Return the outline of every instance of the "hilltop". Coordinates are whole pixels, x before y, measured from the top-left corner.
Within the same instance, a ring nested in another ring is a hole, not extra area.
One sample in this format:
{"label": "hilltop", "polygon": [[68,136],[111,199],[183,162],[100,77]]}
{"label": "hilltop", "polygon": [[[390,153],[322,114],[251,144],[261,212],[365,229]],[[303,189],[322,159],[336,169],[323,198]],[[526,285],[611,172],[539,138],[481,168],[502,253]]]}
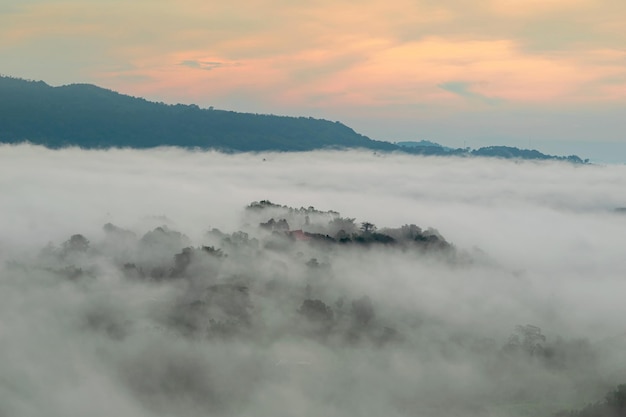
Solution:
{"label": "hilltop", "polygon": [[291,117],[245,113],[213,109],[203,109],[195,105],[169,105],[129,96],[88,84],[75,84],[53,87],[41,81],[30,81],[0,76],[0,142],[15,143],[26,141],[51,147],[76,146],[87,148],[125,147],[144,148],[167,146],[210,148],[228,151],[304,151],[323,148],[364,148],[380,150],[395,150],[399,148],[391,143],[371,140],[341,123],[305,117]]}
{"label": "hilltop", "polygon": [[122,147],[143,149],[164,146],[174,146],[186,148],[214,149],[230,152],[280,151],[307,151],[321,149],[346,149],[355,148],[436,156],[473,156],[543,160],[565,160],[576,163],[587,162],[576,156],[559,156],[547,155],[535,150],[527,150],[503,146],[494,146],[477,149],[463,148],[453,149],[428,141],[395,143],[373,140],[358,133],[342,123],[308,117],[291,117],[263,114],[243,113],[211,108],[205,109],[195,105],[157,103],[141,98],[125,95],[90,84],[75,84],[53,87],[42,81],[30,81],[12,77],[0,76],[0,143],[15,143],[28,142],[52,148],[75,146],[83,148],[101,148]]}

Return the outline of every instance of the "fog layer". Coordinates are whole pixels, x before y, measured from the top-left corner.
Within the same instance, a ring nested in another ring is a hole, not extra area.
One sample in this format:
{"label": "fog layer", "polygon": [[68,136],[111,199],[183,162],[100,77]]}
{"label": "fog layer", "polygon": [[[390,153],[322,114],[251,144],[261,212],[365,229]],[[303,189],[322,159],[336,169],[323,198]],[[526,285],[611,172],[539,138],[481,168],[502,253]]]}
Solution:
{"label": "fog layer", "polygon": [[[548,415],[597,400],[607,389],[626,380],[624,305],[626,226],[626,167],[466,158],[433,158],[340,151],[291,154],[225,154],[174,149],[89,151],[70,149],[52,151],[37,146],[0,146],[0,416],[50,415],[203,416],[381,415],[466,416]],[[289,207],[246,208],[251,202],[267,200]],[[364,221],[376,226],[378,235],[358,229]],[[289,223],[280,225],[258,227],[272,219]]]}

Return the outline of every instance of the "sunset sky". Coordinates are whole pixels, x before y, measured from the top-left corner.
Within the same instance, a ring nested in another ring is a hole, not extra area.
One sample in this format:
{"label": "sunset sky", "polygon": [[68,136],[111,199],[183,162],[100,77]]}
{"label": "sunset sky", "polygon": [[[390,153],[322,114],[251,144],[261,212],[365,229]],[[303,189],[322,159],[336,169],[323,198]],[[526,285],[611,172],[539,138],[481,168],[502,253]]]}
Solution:
{"label": "sunset sky", "polygon": [[278,0],[215,1],[199,0],[67,0],[11,0],[0,2],[0,74],[44,81],[52,85],[84,82],[166,103],[195,103],[199,106],[250,112],[310,116],[341,121],[371,138],[388,141],[429,139],[450,146],[479,146],[498,144],[535,148],[550,152],[607,152],[605,160],[626,145],[626,0],[607,0],[317,0],[306,2]]}

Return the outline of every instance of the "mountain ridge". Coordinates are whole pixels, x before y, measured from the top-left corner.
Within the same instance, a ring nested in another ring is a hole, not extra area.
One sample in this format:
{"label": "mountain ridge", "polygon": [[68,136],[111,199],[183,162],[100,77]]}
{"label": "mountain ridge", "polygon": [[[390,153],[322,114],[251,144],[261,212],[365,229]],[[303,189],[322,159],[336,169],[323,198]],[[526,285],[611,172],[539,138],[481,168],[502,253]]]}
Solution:
{"label": "mountain ridge", "polygon": [[212,109],[202,109],[196,105],[170,104],[151,102],[144,99],[125,95],[90,84],[75,84],[53,87],[41,81],[28,81],[7,77],[0,78],[0,142],[15,143],[26,141],[54,148],[73,145],[89,148],[123,147],[146,148],[161,146],[171,146],[211,148],[229,151],[303,151],[329,147],[365,148],[383,150],[397,150],[397,146],[387,142],[375,141],[338,122],[310,118],[254,114]]}
{"label": "mountain ridge", "polygon": [[473,150],[468,148],[451,149],[429,141],[392,143],[372,139],[339,122],[313,118],[237,112],[210,108],[204,109],[194,104],[165,104],[123,94],[91,84],[78,83],[54,87],[42,82],[0,75],[0,143],[18,143],[27,142],[52,148],[75,146],[91,149],[126,147],[143,149],[164,146],[173,146],[187,148],[214,149],[227,152],[290,151],[306,151],[322,149],[350,149],[359,148],[387,152],[398,152],[434,156],[478,156],[514,159],[561,160],[577,163],[587,162],[576,156],[559,156],[547,155],[535,150],[526,150],[504,146],[491,146]]}

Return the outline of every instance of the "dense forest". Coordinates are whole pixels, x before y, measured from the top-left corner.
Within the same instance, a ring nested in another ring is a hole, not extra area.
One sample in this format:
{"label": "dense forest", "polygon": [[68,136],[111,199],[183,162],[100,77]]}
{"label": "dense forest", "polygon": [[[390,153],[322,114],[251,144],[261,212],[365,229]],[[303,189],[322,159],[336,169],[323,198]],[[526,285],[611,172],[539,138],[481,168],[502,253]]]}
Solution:
{"label": "dense forest", "polygon": [[509,159],[544,160],[559,160],[568,161],[574,163],[589,163],[588,159],[583,160],[578,155],[560,156],[550,155],[542,153],[536,150],[523,149],[507,146],[489,146],[476,149],[466,148],[451,148],[429,141],[421,141],[417,142],[409,141],[397,142],[397,145],[401,146],[405,152],[413,154],[433,156],[467,156],[490,157]]}
{"label": "dense forest", "polygon": [[547,155],[535,150],[524,150],[512,147],[500,146],[487,147],[473,150],[468,148],[450,149],[428,141],[429,146],[409,146],[410,141],[398,144],[373,140],[358,133],[341,123],[307,117],[291,117],[244,113],[214,109],[203,109],[195,105],[157,103],[121,94],[89,84],[72,84],[54,88],[41,81],[29,81],[0,75],[0,142],[9,143],[31,142],[53,148],[76,146],[84,148],[106,148],[115,147],[148,148],[162,146],[175,146],[189,148],[216,149],[224,151],[302,151],[333,148],[361,148],[387,152],[391,151],[423,155],[450,156],[475,156],[542,160],[549,159],[583,163],[580,157],[574,155],[566,157]]}
{"label": "dense forest", "polygon": [[33,82],[0,76],[0,141],[13,142],[28,141],[50,147],[77,146],[88,148],[124,147],[145,148],[160,146],[172,146],[210,148],[233,151],[258,151],[267,150],[290,151],[303,151],[327,147],[364,148],[387,150],[397,149],[395,145],[385,142],[374,141],[357,133],[341,123],[304,117],[288,117],[243,113],[213,109],[202,109],[195,105],[167,105],[124,95],[91,85],[81,84],[52,87],[42,82]]}
{"label": "dense forest", "polygon": [[[416,272],[439,271],[433,279],[446,280],[444,270],[461,271],[485,261],[449,243],[437,230],[411,224],[389,228],[311,207],[292,208],[263,200],[249,204],[243,211],[241,230],[228,232],[211,228],[199,244],[166,224],[141,234],[107,222],[99,236],[71,235],[64,242],[50,243],[29,260],[8,262],[5,270],[8,282],[33,282],[45,289],[46,311],[60,309],[54,320],[59,337],[72,339],[72,363],[94,355],[111,369],[103,371],[126,396],[141,403],[153,415],[282,415],[275,402],[265,400],[278,395],[298,396],[299,407],[339,416],[352,415],[372,406],[395,415],[464,416],[511,416],[624,417],[626,387],[619,384],[617,369],[605,374],[621,350],[620,344],[593,343],[585,339],[571,339],[545,334],[538,325],[511,323],[508,337],[490,336],[490,327],[472,328],[457,319],[428,313],[418,289],[413,302],[386,299],[385,292],[394,292],[393,270],[400,263]],[[53,305],[55,294],[64,299],[62,307]],[[606,400],[597,402],[606,391]]]}

